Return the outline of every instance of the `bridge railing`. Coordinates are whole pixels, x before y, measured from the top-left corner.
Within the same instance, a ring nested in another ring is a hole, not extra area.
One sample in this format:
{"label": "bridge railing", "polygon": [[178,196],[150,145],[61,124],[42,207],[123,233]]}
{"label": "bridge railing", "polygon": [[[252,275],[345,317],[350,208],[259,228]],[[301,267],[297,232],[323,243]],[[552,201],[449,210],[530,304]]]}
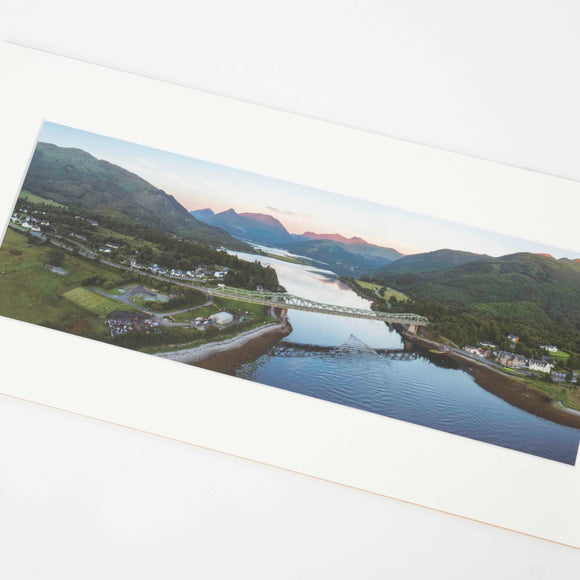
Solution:
{"label": "bridge railing", "polygon": [[253,303],[312,312],[318,312],[356,318],[378,320],[386,322],[424,326],[429,324],[429,320],[422,316],[411,313],[392,313],[323,303],[285,293],[279,293],[267,291],[254,291],[224,286],[216,288],[207,288],[206,291],[213,296],[233,299]]}

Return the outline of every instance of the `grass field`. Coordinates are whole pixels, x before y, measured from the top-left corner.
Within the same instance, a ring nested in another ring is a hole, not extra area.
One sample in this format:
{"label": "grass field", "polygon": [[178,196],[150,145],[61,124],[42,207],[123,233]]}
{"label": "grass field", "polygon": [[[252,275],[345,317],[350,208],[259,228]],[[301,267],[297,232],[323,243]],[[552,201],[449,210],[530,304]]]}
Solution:
{"label": "grass field", "polygon": [[555,352],[547,352],[547,355],[556,358],[564,359],[564,360],[568,359],[570,355],[562,350],[559,349]]}
{"label": "grass field", "polygon": [[65,293],[63,297],[70,301],[102,318],[106,316],[111,312],[115,310],[126,310],[131,308],[126,305],[118,302],[110,298],[98,294],[84,287],[77,287]]}
{"label": "grass field", "polygon": [[34,194],[27,190],[22,190],[19,197],[28,201],[35,204],[43,204],[55,207],[66,208],[66,206],[51,200],[43,198]]}
{"label": "grass field", "polygon": [[355,280],[356,284],[357,284],[362,288],[369,290],[371,290],[376,293],[377,289],[379,295],[383,294],[382,295],[385,301],[390,301],[394,297],[399,302],[407,302],[409,298],[403,293],[390,288],[386,288],[382,285],[364,281],[360,280]]}
{"label": "grass field", "polygon": [[198,317],[202,317],[217,313],[222,310],[226,310],[231,313],[240,316],[245,316],[247,312],[248,318],[273,321],[269,314],[269,307],[263,305],[255,304],[223,298],[215,298],[213,304],[205,306],[183,313],[174,316],[175,322],[185,322],[194,319]]}
{"label": "grass field", "polygon": [[360,287],[365,289],[369,289],[373,291],[383,288],[383,286],[379,284],[372,283],[360,280],[355,280],[355,281]]}
{"label": "grass field", "polygon": [[198,317],[202,317],[217,313],[221,310],[214,304],[210,304],[212,305],[204,306],[199,308],[175,315],[173,317],[176,322],[185,322],[189,321]]}
{"label": "grass field", "polygon": [[44,256],[51,247],[39,245],[28,245],[27,235],[8,228],[5,238],[0,249],[0,285],[0,315],[75,333],[103,335],[105,329],[101,319],[82,308],[77,304],[62,297],[65,293],[79,286],[84,278],[95,275],[104,276],[114,279],[117,275],[95,264],[66,253],[63,267],[69,274],[62,277],[43,268],[42,263]]}
{"label": "grass field", "polygon": [[408,296],[401,292],[394,290],[390,288],[386,288],[384,292],[384,298],[386,301],[390,301],[393,296],[399,302],[406,302],[409,300]]}

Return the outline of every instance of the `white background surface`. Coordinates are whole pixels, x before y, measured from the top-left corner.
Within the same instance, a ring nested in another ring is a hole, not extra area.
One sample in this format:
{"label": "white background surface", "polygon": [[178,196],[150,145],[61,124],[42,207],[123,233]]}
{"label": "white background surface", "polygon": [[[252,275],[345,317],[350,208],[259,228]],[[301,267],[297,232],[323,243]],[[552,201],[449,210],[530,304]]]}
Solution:
{"label": "white background surface", "polygon": [[[155,4],[102,2],[87,11],[83,6],[64,1],[2,3],[0,39],[344,124],[580,180],[580,89],[577,71],[579,9],[577,3],[553,2],[468,3],[388,2],[278,3],[190,2],[185,9],[176,3]],[[568,578],[580,573],[580,555],[578,551],[277,470],[10,399],[0,399],[0,535],[0,567],[11,578],[135,577],[360,578],[386,577],[405,578]]]}

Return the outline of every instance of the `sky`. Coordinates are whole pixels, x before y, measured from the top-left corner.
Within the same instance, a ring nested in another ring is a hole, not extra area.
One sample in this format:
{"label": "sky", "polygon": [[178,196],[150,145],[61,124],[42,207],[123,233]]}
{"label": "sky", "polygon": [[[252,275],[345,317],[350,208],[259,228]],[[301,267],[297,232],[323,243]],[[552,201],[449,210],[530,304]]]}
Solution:
{"label": "sky", "polygon": [[319,233],[339,233],[347,237],[358,236],[373,244],[394,248],[406,255],[446,248],[457,249],[496,256],[525,251],[551,254],[555,257],[580,258],[572,252],[405,211],[374,203],[244,171],[51,123],[46,121],[38,141],[53,143],[59,146],[80,148],[96,157],[118,165],[138,175],[155,186],[172,195],[188,210],[211,208],[217,213],[232,208],[239,212],[254,212],[270,214],[278,219],[290,232],[300,234],[310,230]]}

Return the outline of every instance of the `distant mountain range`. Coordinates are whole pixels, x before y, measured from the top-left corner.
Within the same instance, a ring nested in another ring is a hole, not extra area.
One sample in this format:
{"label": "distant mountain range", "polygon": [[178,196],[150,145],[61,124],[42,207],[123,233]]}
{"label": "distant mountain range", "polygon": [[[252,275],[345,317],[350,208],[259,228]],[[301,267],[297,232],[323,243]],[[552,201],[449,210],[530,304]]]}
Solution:
{"label": "distant mountain range", "polygon": [[299,237],[314,240],[328,240],[344,244],[351,244],[372,245],[359,237],[354,237],[348,238],[340,234],[320,234],[308,231],[300,235]]}
{"label": "distant mountain range", "polygon": [[209,225],[221,228],[237,238],[267,245],[282,245],[293,242],[294,238],[277,219],[270,215],[257,213],[237,213],[233,208],[216,214],[212,209],[203,209],[190,212],[193,217]]}
{"label": "distant mountain range", "polygon": [[382,267],[402,257],[401,253],[392,248],[385,248],[370,244],[361,238],[357,237],[348,238],[338,233],[324,234],[309,232],[299,235],[290,233],[279,220],[268,214],[254,213],[238,213],[232,209],[217,213],[210,209],[203,209],[190,212],[195,218],[210,225],[220,227],[232,235],[241,239],[257,243],[281,247],[291,252],[320,262],[338,274],[356,276],[363,272]]}
{"label": "distant mountain range", "polygon": [[[338,233],[322,234],[309,231],[292,235],[277,218],[267,214],[255,213],[237,213],[233,208],[217,214],[209,208],[188,212],[174,197],[155,187],[137,175],[114,164],[96,158],[83,150],[39,142],[32,159],[22,188],[46,199],[51,199],[67,206],[107,215],[212,245],[248,251],[252,248],[245,241],[279,247],[314,260],[339,274],[354,276],[369,274],[378,280],[399,284],[412,292],[418,284],[422,289],[420,295],[446,295],[464,300],[477,294],[482,303],[490,296],[500,299],[503,294],[509,301],[514,293],[528,297],[542,285],[542,302],[552,314],[558,310],[567,311],[566,300],[576,303],[579,285],[580,260],[556,259],[548,255],[530,254],[515,254],[498,258],[463,251],[446,249],[406,256],[394,249],[371,244],[359,237],[348,238]],[[550,275],[560,282],[550,303],[543,277]],[[568,299],[562,295],[562,287],[568,292]],[[579,284],[574,289],[570,283]]]}
{"label": "distant mountain range", "polygon": [[373,271],[402,257],[395,249],[363,244],[345,244],[326,239],[293,242],[284,247],[293,254],[308,257],[324,264],[331,270],[341,275],[356,277],[365,272]]}
{"label": "distant mountain range", "polygon": [[99,159],[80,149],[61,147],[39,141],[31,162],[22,188],[46,199],[51,199],[67,206],[96,212],[132,222],[139,223],[161,230],[215,246],[224,246],[234,249],[248,249],[248,246],[224,231],[197,220],[172,196],[155,187],[137,175],[114,164]]}

